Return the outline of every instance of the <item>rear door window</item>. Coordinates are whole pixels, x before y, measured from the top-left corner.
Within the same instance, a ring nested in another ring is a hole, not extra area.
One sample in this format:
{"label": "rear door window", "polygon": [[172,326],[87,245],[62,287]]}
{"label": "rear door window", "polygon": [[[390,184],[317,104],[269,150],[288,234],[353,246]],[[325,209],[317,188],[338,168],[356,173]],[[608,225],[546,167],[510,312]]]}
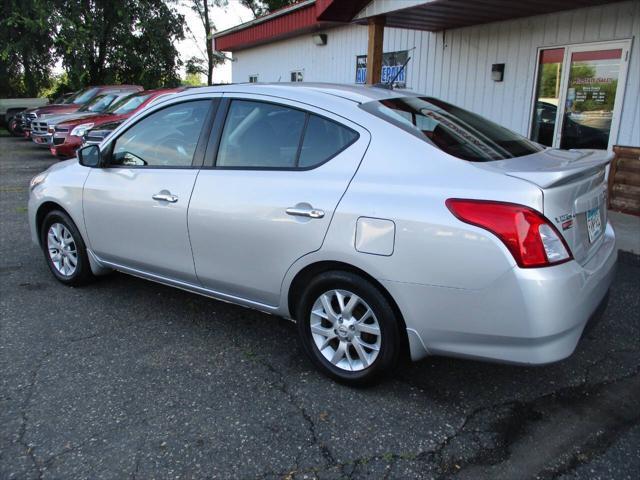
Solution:
{"label": "rear door window", "polygon": [[356,132],[330,120],[311,114],[308,121],[300,154],[299,165],[300,168],[307,168],[315,166],[325,162],[339,153],[355,141],[358,135]]}
{"label": "rear door window", "polygon": [[217,167],[265,168],[295,168],[301,138],[305,122],[305,112],[283,106],[269,103],[241,100],[233,100],[229,108],[222,136],[217,158]]}
{"label": "rear door window", "polygon": [[216,166],[224,168],[287,169],[305,169],[312,168],[327,161],[353,143],[359,135],[352,130],[335,122],[311,113],[282,105],[248,100],[233,100],[229,107],[218,150]]}

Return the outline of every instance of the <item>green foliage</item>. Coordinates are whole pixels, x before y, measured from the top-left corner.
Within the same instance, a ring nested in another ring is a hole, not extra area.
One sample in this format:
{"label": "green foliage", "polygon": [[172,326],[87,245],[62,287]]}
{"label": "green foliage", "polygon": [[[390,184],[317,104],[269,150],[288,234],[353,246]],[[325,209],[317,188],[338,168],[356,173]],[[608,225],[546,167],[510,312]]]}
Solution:
{"label": "green foliage", "polygon": [[66,72],[59,75],[53,76],[50,81],[50,85],[46,88],[44,88],[39,92],[39,96],[48,98],[52,100],[59,98],[62,94],[67,93],[72,91],[69,82],[69,78]]}
{"label": "green foliage", "polygon": [[[184,38],[183,26],[185,18],[175,10],[176,0],[0,0],[0,96],[36,96],[42,91],[47,95],[80,88],[92,84],[129,83],[151,88],[163,86],[176,86],[180,84],[178,72],[181,63],[175,44]],[[56,62],[60,63],[66,74],[63,84],[51,78],[51,70]]]}
{"label": "green foliage", "polygon": [[128,83],[141,85],[147,88],[179,85],[177,70],[181,65],[175,43],[185,37],[182,26],[184,19],[171,4],[162,0],[66,0],[58,3],[58,7],[55,11],[55,21],[58,28],[55,43],[56,50],[69,77],[70,85],[75,88],[90,84]]}
{"label": "green foliage", "polygon": [[202,58],[191,56],[185,63],[185,71],[187,75],[198,75],[202,74],[206,75],[207,70],[204,64],[206,62]]}
{"label": "green foliage", "polygon": [[559,95],[559,89],[561,69],[561,64],[557,63],[548,63],[542,65],[540,71],[540,77],[539,86],[540,90],[539,97],[546,98],[557,98]]}
{"label": "green foliage", "polygon": [[23,96],[36,97],[40,89],[49,85],[50,70],[53,62],[52,50],[53,44],[52,34],[53,28],[50,16],[53,0],[3,0],[0,6],[0,96],[7,97],[18,97]]}
{"label": "green foliage", "polygon": [[255,18],[267,14],[276,10],[290,5],[295,3],[299,0],[240,0],[240,3],[251,10]]}
{"label": "green foliage", "polygon": [[203,86],[204,84],[202,81],[201,75],[198,73],[188,73],[187,71],[185,78],[181,81],[182,86],[189,86],[194,87]]}

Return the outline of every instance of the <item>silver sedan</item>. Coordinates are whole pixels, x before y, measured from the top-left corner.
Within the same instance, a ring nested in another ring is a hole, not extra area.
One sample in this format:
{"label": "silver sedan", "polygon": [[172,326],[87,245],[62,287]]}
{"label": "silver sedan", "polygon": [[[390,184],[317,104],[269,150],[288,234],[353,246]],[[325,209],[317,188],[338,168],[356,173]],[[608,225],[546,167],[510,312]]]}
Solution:
{"label": "silver sedan", "polygon": [[54,165],[31,181],[29,211],[33,241],[41,247],[52,274],[63,283],[76,286],[115,270],[296,320],[304,351],[318,368],[337,380],[353,384],[368,383],[393,370],[403,356],[417,360],[429,355],[447,355],[525,364],[541,364],[560,360],[572,354],[587,322],[606,297],[615,270],[616,256],[614,233],[607,219],[605,169],[611,158],[605,151],[547,149],[483,118],[437,99],[393,90],[324,84],[239,85],[193,89],[162,99],[116,128],[101,144],[83,148],[76,159]]}

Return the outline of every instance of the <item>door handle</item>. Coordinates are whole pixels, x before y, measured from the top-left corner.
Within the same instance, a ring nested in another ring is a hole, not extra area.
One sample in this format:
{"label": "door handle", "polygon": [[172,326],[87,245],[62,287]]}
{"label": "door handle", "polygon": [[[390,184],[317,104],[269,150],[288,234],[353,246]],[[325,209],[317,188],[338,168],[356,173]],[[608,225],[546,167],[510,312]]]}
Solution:
{"label": "door handle", "polygon": [[171,203],[175,203],[178,201],[178,197],[169,193],[159,193],[152,196],[152,199],[159,201],[165,201]]}
{"label": "door handle", "polygon": [[300,216],[312,218],[316,219],[323,218],[325,214],[323,210],[308,208],[293,207],[286,209],[286,214],[294,216]]}

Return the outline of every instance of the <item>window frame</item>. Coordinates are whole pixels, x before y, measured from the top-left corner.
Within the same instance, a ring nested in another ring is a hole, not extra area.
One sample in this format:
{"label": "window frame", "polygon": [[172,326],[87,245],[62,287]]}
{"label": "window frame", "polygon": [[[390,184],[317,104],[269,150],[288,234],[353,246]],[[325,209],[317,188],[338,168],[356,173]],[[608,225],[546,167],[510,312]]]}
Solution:
{"label": "window frame", "polygon": [[[220,97],[203,97],[199,98],[189,98],[182,101],[173,102],[159,107],[143,114],[133,122],[125,128],[117,133],[109,142],[108,146],[102,151],[103,159],[106,154],[106,161],[102,168],[113,169],[144,169],[148,170],[163,169],[198,169],[202,167],[204,160],[208,138],[210,134],[213,122],[220,104]],[[201,101],[209,102],[209,107],[199,134],[197,145],[190,165],[131,165],[111,164],[115,145],[119,138],[132,128],[150,116],[165,109],[184,104],[197,101]]]}
{"label": "window frame", "polygon": [[[294,70],[290,71],[290,83],[303,83],[304,81],[304,70],[300,69],[301,70]],[[295,80],[291,80],[291,75],[292,77],[295,73]],[[298,80],[298,75],[300,75],[300,80]]]}
{"label": "window frame", "polygon": [[[248,77],[248,83],[259,83],[259,75],[257,74],[250,74]],[[256,79],[254,80],[252,82],[252,79]]]}
{"label": "window frame", "polygon": [[[252,171],[293,171],[298,172],[314,170],[329,162],[356,143],[360,138],[360,132],[340,122],[321,114],[282,102],[264,99],[258,99],[250,97],[234,96],[222,98],[215,120],[209,135],[205,161],[201,169]],[[234,100],[268,104],[299,111],[305,114],[304,124],[301,133],[295,159],[296,167],[268,167],[246,166],[221,166],[217,165],[220,144],[231,104]],[[321,162],[311,166],[305,167],[298,166],[308,124],[311,114],[322,119],[336,124],[343,128],[347,129],[355,134],[353,140],[345,145],[339,150]]]}

